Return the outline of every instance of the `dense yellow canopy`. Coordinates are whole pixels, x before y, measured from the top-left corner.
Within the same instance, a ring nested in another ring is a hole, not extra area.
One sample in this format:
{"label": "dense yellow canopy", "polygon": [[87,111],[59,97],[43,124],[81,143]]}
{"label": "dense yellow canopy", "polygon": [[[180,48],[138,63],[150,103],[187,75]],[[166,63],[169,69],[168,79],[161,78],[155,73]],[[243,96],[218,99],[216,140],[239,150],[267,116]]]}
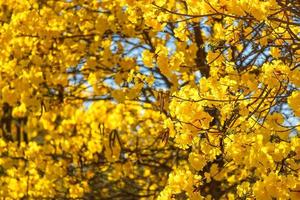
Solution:
{"label": "dense yellow canopy", "polygon": [[0,0],[0,136],[0,197],[7,199],[169,199],[290,199],[295,200],[300,199],[300,142],[299,131],[300,103],[300,3],[295,0],[134,0]]}

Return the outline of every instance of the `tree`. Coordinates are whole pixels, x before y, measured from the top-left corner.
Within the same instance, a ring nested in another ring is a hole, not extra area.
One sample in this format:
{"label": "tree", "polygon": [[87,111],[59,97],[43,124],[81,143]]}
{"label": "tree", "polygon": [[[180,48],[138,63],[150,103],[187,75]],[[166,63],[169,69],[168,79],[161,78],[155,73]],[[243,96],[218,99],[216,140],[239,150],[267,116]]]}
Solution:
{"label": "tree", "polygon": [[9,0],[0,2],[0,64],[0,103],[2,108],[0,124],[1,135],[0,144],[0,196],[8,199],[300,199],[300,145],[299,130],[300,102],[300,3],[295,0],[254,0],[250,1],[242,0],[114,0]]}

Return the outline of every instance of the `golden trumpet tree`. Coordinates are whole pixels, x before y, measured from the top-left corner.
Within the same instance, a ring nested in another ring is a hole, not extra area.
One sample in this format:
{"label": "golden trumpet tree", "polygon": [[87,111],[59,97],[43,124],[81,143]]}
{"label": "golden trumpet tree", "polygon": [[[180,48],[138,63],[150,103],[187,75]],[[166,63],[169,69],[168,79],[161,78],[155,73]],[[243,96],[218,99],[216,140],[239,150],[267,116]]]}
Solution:
{"label": "golden trumpet tree", "polygon": [[0,0],[0,7],[0,119],[0,197],[4,199],[192,199],[290,199],[295,200],[300,199],[300,139],[299,135],[300,99],[300,2],[295,0],[135,0]]}

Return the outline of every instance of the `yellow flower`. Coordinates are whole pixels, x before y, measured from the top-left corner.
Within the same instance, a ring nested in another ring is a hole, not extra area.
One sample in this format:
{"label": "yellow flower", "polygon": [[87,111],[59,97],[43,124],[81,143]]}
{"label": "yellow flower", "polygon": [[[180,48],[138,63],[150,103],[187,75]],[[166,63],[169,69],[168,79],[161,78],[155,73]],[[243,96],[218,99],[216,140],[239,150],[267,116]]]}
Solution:
{"label": "yellow flower", "polygon": [[12,112],[13,117],[25,117],[27,112],[27,109],[25,104],[21,103],[19,106],[15,107],[14,108]]}
{"label": "yellow flower", "polygon": [[206,165],[207,161],[205,157],[206,156],[202,154],[198,154],[193,152],[189,154],[189,161],[193,168],[197,170],[197,171],[201,171],[205,165]]}
{"label": "yellow flower", "polygon": [[291,96],[288,97],[288,103],[289,105],[293,110],[296,116],[300,116],[300,91],[297,91],[293,92]]}

